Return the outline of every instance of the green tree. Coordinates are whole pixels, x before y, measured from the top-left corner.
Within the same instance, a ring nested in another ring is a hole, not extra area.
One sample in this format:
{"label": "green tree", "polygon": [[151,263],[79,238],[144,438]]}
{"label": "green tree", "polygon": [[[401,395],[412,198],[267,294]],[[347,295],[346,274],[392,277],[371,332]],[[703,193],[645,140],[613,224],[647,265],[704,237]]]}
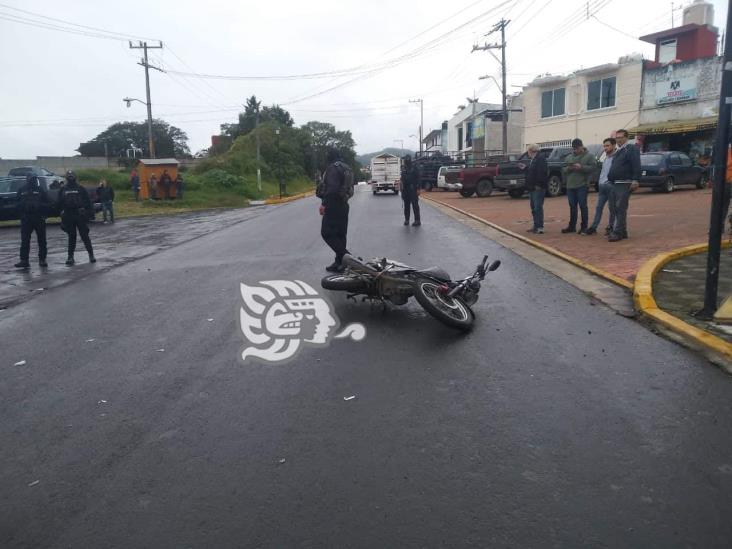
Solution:
{"label": "green tree", "polygon": [[[110,126],[91,140],[81,144],[77,150],[82,156],[105,156],[105,142],[109,157],[125,157],[127,150],[131,148],[131,144],[143,150],[143,156],[150,157],[147,122],[119,122]],[[162,120],[153,119],[153,138],[157,157],[190,157],[187,134],[182,130]]]}
{"label": "green tree", "polygon": [[295,124],[289,112],[278,105],[268,106],[261,107],[261,101],[254,95],[247,99],[244,107],[244,111],[239,113],[239,118],[237,123],[225,124],[220,125],[222,134],[233,138],[248,134],[255,128],[257,123],[257,113],[259,113],[259,124],[272,123],[276,124],[282,127],[291,127]]}
{"label": "green tree", "polygon": [[[327,166],[327,151],[330,147],[338,149],[344,162],[350,165],[356,174],[357,168],[355,148],[355,142],[350,131],[338,131],[333,124],[315,121],[311,121],[301,127],[301,131],[305,133],[308,137],[307,142],[308,147],[314,147],[315,151],[315,166],[318,171],[322,173]],[[312,173],[312,153],[306,163],[308,173]]]}

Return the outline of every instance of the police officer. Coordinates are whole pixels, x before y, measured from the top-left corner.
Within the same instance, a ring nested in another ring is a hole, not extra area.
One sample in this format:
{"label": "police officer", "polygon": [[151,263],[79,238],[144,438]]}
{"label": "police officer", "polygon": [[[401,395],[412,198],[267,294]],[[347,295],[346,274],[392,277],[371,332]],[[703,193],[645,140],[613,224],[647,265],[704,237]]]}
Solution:
{"label": "police officer", "polygon": [[20,263],[14,264],[16,268],[28,269],[30,266],[29,259],[30,243],[33,232],[35,231],[38,245],[39,266],[47,267],[46,217],[50,204],[46,191],[42,187],[37,177],[33,175],[28,175],[25,183],[17,192],[17,202],[20,213],[21,229]]}
{"label": "police officer", "polygon": [[320,213],[323,217],[321,227],[321,235],[323,239],[335,253],[335,261],[325,269],[330,272],[341,272],[345,269],[341,262],[345,254],[349,253],[346,247],[347,243],[348,219],[349,212],[348,197],[346,191],[347,181],[346,166],[340,159],[340,152],[335,148],[330,148],[327,153],[328,166],[324,174],[322,182],[319,186],[317,195],[321,200]]}
{"label": "police officer", "polygon": [[419,202],[419,197],[421,186],[420,175],[418,167],[413,163],[410,155],[404,157],[404,163],[401,175],[402,197],[404,204],[404,225],[408,226],[409,224],[411,209],[414,213],[414,219],[413,226],[420,226],[421,222]]}
{"label": "police officer", "polygon": [[75,265],[74,255],[76,244],[76,236],[77,230],[88,252],[90,264],[96,262],[93,252],[91,241],[89,237],[88,217],[92,210],[92,205],[86,189],[79,185],[74,172],[69,170],[66,175],[66,185],[61,189],[58,200],[61,213],[61,227],[68,235],[68,257],[65,265]]}

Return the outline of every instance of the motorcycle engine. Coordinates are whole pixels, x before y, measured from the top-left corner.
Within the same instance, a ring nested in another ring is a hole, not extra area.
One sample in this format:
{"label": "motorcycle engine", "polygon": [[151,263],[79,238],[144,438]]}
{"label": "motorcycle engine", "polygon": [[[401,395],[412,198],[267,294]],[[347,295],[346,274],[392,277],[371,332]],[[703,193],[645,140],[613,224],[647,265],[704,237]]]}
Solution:
{"label": "motorcycle engine", "polygon": [[475,281],[470,284],[468,288],[464,291],[463,295],[463,299],[467,305],[472,306],[477,302],[480,288],[481,287],[480,282]]}

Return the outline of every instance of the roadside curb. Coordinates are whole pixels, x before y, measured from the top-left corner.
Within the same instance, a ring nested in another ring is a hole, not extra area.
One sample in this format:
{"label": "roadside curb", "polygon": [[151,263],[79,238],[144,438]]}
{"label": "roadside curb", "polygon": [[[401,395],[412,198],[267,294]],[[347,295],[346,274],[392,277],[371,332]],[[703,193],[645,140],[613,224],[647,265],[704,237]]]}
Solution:
{"label": "roadside curb", "polygon": [[[643,264],[637,274],[633,294],[634,303],[639,313],[678,335],[690,347],[710,353],[715,363],[720,364],[728,373],[732,374],[732,344],[706,331],[691,325],[659,308],[653,296],[653,280],[656,274],[667,264],[673,260],[692,255],[705,252],[708,247],[707,243],[680,248],[671,252],[660,254]],[[722,242],[722,248],[728,248],[732,246],[732,241]]]}
{"label": "roadside curb", "polygon": [[312,190],[304,193],[299,194],[284,198],[270,198],[265,200],[264,203],[268,205],[284,204],[290,202],[314,195],[316,190]]}
{"label": "roadside curb", "polygon": [[560,250],[525,237],[496,224],[470,213],[455,206],[447,204],[431,198],[422,193],[421,197],[441,206],[446,207],[474,220],[484,224],[492,228],[509,236],[568,262],[580,268],[626,289],[632,291],[634,287],[633,283],[560,251]]}

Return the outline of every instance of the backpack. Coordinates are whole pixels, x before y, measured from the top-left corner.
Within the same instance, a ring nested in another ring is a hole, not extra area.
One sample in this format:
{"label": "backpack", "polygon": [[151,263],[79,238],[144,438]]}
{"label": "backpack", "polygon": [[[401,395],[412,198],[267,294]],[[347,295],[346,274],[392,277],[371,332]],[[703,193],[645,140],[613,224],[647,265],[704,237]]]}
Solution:
{"label": "backpack", "polygon": [[339,161],[334,164],[342,171],[344,179],[343,184],[339,192],[339,196],[346,202],[354,195],[354,179],[353,172],[348,165],[340,161]]}

